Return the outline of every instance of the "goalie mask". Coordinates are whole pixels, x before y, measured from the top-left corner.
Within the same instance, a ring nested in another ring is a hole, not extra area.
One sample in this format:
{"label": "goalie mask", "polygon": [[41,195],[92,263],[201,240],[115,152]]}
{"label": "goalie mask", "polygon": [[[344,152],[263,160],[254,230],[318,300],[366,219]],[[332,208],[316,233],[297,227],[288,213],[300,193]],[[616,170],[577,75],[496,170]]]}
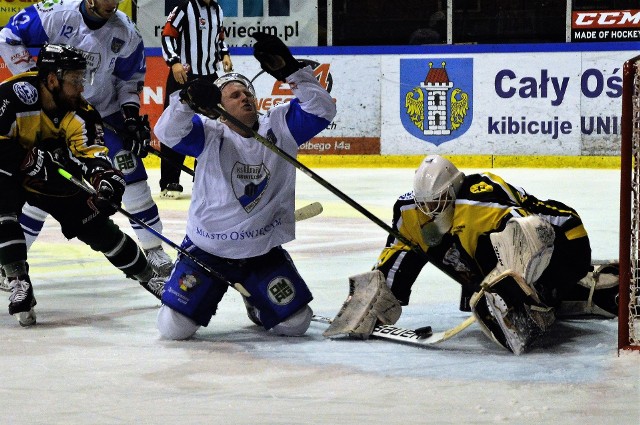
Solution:
{"label": "goalie mask", "polygon": [[438,155],[429,155],[422,162],[414,175],[414,197],[416,205],[421,212],[431,219],[421,230],[425,243],[430,246],[439,244],[445,234],[449,231],[452,226],[456,196],[461,186],[465,176],[448,160]]}

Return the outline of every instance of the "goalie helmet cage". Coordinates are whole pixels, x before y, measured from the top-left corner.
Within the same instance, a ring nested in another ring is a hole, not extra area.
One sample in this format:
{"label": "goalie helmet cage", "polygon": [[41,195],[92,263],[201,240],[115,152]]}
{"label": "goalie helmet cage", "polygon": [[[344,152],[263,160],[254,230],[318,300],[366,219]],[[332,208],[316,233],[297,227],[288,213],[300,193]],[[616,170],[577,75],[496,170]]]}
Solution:
{"label": "goalie helmet cage", "polygon": [[623,81],[621,139],[620,235],[619,257],[620,263],[620,274],[618,344],[618,350],[640,350],[640,165],[640,55],[626,61],[623,68]]}

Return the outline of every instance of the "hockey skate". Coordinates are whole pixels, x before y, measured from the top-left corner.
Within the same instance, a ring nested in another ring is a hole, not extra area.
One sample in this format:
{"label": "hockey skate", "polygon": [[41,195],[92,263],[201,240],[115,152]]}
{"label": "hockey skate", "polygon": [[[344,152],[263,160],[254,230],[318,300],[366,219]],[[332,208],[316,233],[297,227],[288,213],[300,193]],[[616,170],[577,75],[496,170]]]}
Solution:
{"label": "hockey skate", "polygon": [[179,199],[184,189],[183,188],[180,184],[176,183],[171,183],[167,185],[165,189],[161,191],[160,197],[166,199]]}
{"label": "hockey skate", "polygon": [[538,302],[530,288],[522,279],[511,271],[507,271],[496,277],[492,284],[488,285],[472,297],[471,303],[474,315],[477,319],[483,332],[495,342],[517,355],[521,354],[529,348],[536,339],[543,335],[555,320],[554,310]]}
{"label": "hockey skate", "polygon": [[28,278],[24,279],[16,278],[10,281],[11,294],[9,297],[9,314],[15,316],[22,327],[30,326],[36,324],[36,316],[34,308],[33,308],[37,303],[33,293],[33,288]]}
{"label": "hockey skate", "polygon": [[154,271],[158,276],[162,276],[166,277],[169,276],[173,267],[173,262],[169,255],[165,252],[161,246],[145,250],[145,254],[149,263]]}
{"label": "hockey skate", "polygon": [[141,286],[142,286],[149,292],[155,296],[158,300],[162,300],[162,295],[164,292],[164,288],[166,280],[166,276],[156,276],[152,278],[147,282],[140,282]]}
{"label": "hockey skate", "polygon": [[486,302],[488,310],[493,317],[502,332],[503,340],[501,344],[518,356],[527,349],[533,341],[543,334],[543,330],[530,314],[532,307],[524,304],[508,306],[504,299],[497,293],[486,293]]}

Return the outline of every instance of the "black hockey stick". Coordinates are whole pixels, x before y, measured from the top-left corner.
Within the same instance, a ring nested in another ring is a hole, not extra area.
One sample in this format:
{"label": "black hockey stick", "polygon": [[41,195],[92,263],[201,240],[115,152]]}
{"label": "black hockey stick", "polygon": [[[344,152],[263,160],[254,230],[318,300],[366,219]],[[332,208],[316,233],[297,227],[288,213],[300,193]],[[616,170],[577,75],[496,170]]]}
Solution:
{"label": "black hockey stick", "polygon": [[[190,176],[195,177],[195,171],[183,164],[179,164],[174,161],[170,158],[169,158],[164,154],[160,151],[150,146],[146,150],[147,152],[152,154],[156,156],[165,161],[174,167],[179,168],[183,171],[190,175]],[[122,131],[117,129],[111,125],[106,123],[102,123],[104,127],[115,133],[122,138],[123,136]]]}
{"label": "black hockey stick", "polygon": [[[160,233],[141,220],[131,214],[117,205],[112,203],[112,206],[129,219],[144,228],[183,255],[192,261],[211,276],[225,283],[235,289],[247,298],[252,295],[239,283],[233,283],[228,280],[221,274],[211,268],[200,260]],[[58,168],[58,173],[66,179],[89,194],[94,195],[98,192],[92,187],[88,186],[82,181],[78,179],[62,168]]]}
{"label": "black hockey stick", "polygon": [[321,185],[337,196],[394,237],[421,255],[425,255],[418,245],[404,236],[398,231],[395,230],[354,200],[321,177],[303,164],[266,138],[262,136],[255,130],[248,126],[224,109],[223,105],[219,104],[212,108],[227,120],[254,138],[259,142]]}

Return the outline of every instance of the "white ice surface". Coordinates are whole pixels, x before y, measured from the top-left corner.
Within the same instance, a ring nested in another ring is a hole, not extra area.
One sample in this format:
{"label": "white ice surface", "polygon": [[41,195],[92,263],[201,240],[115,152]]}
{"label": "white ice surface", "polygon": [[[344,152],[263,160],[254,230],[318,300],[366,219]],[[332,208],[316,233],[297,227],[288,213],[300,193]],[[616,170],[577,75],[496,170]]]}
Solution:
{"label": "white ice surface", "polygon": [[[517,357],[497,347],[474,325],[451,340],[426,350],[382,341],[324,340],[321,335],[325,326],[314,322],[305,338],[278,338],[265,333],[248,322],[240,296],[230,290],[208,328],[202,328],[191,342],[160,341],[154,325],[158,302],[135,282],[125,278],[101,257],[76,241],[65,242],[55,221],[48,220],[42,235],[30,252],[31,273],[37,299],[38,326],[22,329],[9,314],[0,315],[0,424],[490,424],[640,424],[640,352],[617,353],[617,320],[560,321],[534,350]],[[286,246],[314,294],[313,309],[319,315],[334,316],[347,294],[347,276],[369,270],[383,245],[387,233],[304,174],[298,174],[297,206],[320,200],[325,210],[322,215],[298,224],[298,239]],[[554,198],[577,208],[591,236],[594,259],[618,258],[619,173],[614,170],[497,169],[492,171],[542,199]],[[411,189],[413,169],[316,169],[317,173],[388,224],[395,197]],[[467,316],[458,310],[459,286],[429,265],[423,270],[398,325],[409,327],[429,325],[438,330],[454,326]],[[188,200],[158,200],[167,237],[178,243],[182,239]],[[158,170],[150,170],[152,191],[157,195]],[[117,215],[115,220],[130,234],[129,225]],[[188,177],[183,175],[182,182],[190,192]]]}

